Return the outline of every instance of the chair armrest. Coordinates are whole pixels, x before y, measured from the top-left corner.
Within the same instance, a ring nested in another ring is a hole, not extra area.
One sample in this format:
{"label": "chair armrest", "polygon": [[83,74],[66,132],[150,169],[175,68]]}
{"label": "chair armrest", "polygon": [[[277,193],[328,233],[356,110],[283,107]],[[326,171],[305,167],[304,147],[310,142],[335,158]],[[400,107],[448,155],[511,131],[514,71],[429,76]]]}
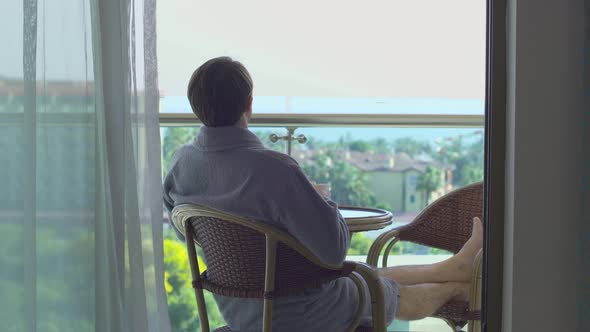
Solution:
{"label": "chair armrest", "polygon": [[[482,290],[482,279],[483,257],[483,249],[481,249],[476,256],[473,269],[471,283],[470,299],[468,308],[470,312],[481,312]],[[481,332],[481,320],[469,320],[468,323],[468,332]]]}
{"label": "chair armrest", "polygon": [[471,296],[469,306],[469,311],[480,311],[481,307],[481,293],[482,289],[481,286],[482,280],[483,258],[483,248],[478,253],[475,258],[472,275],[471,282]]}
{"label": "chair armrest", "polygon": [[374,332],[387,332],[384,291],[381,280],[375,268],[365,263],[355,262],[354,272],[361,276],[364,279],[368,286],[371,300],[373,329]]}
{"label": "chair armrest", "polygon": [[384,253],[383,262],[383,266],[386,266],[387,262],[387,258],[391,249],[395,243],[399,242],[399,236],[401,232],[401,228],[397,228],[383,233],[378,236],[372,244],[369,250],[367,257],[367,262],[370,266],[377,267],[378,265],[379,256],[385,246],[388,245]]}

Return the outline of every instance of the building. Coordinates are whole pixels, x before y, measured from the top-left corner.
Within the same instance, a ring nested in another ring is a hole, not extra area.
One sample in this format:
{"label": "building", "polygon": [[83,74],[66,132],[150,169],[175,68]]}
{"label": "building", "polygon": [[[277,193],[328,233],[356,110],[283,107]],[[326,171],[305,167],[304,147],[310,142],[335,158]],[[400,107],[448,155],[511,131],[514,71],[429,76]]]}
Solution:
{"label": "building", "polygon": [[[378,204],[383,204],[394,213],[413,212],[419,212],[430,202],[448,191],[450,181],[449,170],[437,162],[413,159],[406,153],[376,153],[372,151],[358,151],[342,150],[337,152],[338,158],[357,168],[365,173],[369,189],[373,194]],[[428,194],[419,188],[419,179],[429,166],[440,171],[440,188]],[[293,156],[301,163],[313,163],[317,155],[325,153],[322,149],[317,150],[305,150],[296,152]]]}
{"label": "building", "polygon": [[435,192],[427,193],[419,188],[418,180],[421,175],[425,173],[428,166],[432,167],[436,169],[442,170],[443,166],[437,163],[418,160],[414,159],[405,153],[391,154],[376,154],[372,152],[366,152],[350,151],[346,153],[346,158],[351,164],[360,169],[367,174],[367,180],[370,188],[378,202],[386,202],[390,207],[392,211],[399,212],[418,212],[428,205],[429,202],[436,197],[440,196],[444,190],[442,184],[445,184],[445,172],[440,171],[440,180],[441,188]]}

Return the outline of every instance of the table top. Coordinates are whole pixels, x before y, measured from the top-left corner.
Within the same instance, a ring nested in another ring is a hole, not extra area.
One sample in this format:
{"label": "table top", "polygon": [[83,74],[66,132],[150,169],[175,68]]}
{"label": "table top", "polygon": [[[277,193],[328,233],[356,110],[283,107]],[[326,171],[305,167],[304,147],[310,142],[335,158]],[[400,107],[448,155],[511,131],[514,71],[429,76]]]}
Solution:
{"label": "table top", "polygon": [[350,232],[357,232],[382,229],[387,226],[391,225],[393,217],[391,212],[382,209],[361,207],[341,206],[339,210],[341,214],[347,222]]}

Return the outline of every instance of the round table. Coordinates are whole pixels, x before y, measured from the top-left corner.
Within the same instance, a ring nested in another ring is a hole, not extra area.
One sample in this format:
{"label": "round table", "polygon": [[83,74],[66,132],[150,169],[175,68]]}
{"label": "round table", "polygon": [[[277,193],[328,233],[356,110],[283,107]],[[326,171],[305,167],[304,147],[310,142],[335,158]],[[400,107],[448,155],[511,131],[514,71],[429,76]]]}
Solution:
{"label": "round table", "polygon": [[350,232],[360,232],[381,229],[392,224],[393,217],[391,212],[381,209],[360,207],[342,206],[339,207],[339,211],[346,221]]}

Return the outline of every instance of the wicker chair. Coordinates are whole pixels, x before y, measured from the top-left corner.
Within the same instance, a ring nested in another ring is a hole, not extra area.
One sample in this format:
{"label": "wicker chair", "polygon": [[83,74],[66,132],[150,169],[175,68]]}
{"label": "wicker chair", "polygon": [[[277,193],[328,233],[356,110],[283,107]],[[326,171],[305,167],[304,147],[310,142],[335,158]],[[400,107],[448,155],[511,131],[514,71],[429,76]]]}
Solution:
{"label": "wicker chair", "polygon": [[[483,212],[483,183],[475,183],[447,194],[432,203],[415,218],[411,223],[381,234],[371,246],[367,259],[367,263],[376,267],[383,248],[382,266],[387,266],[388,257],[391,250],[397,241],[407,241],[456,253],[460,250],[471,234],[473,217],[481,217]],[[479,331],[480,309],[482,251],[477,254],[474,271],[472,275],[472,297],[470,302],[451,301],[438,310],[434,316],[445,320],[454,331],[459,331],[468,323],[468,331]]]}
{"label": "wicker chair", "polygon": [[[354,262],[345,262],[340,266],[332,266],[321,263],[315,255],[289,235],[263,223],[245,219],[201,206],[189,204],[184,204],[173,208],[172,219],[176,227],[185,233],[191,271],[201,325],[201,331],[206,332],[210,331],[204,298],[203,289],[226,296],[263,299],[263,331],[268,332],[272,330],[273,299],[280,296],[291,295],[340,277],[350,277],[357,286],[360,302],[352,324],[349,331],[367,331],[386,332],[386,323],[383,287],[374,269],[366,264]],[[373,328],[359,327],[365,294],[360,278],[364,279],[369,287],[373,316]],[[199,265],[196,254],[195,243],[202,248],[207,264],[207,269],[203,274],[199,274]],[[232,331],[226,326],[215,330],[215,332]]]}

